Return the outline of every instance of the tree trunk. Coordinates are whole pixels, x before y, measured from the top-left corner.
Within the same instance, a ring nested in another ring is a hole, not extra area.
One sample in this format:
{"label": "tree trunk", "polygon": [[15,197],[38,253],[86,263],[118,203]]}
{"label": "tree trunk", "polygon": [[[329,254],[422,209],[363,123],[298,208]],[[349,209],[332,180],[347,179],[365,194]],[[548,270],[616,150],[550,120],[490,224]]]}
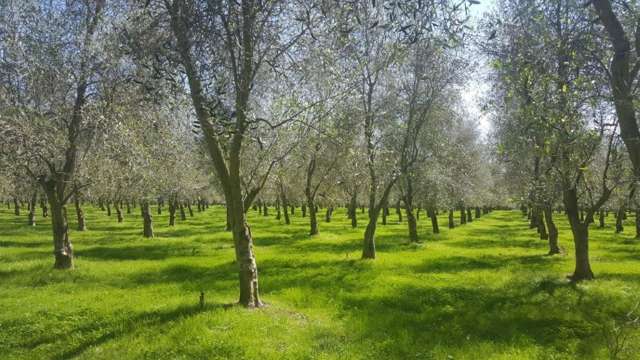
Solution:
{"label": "tree trunk", "polygon": [[553,220],[553,212],[551,206],[546,206],[544,209],[544,219],[546,223],[546,227],[548,228],[549,252],[547,253],[550,255],[559,254],[560,250],[558,244],[558,231],[556,226]]}
{"label": "tree trunk", "polygon": [[400,204],[400,200],[399,199],[396,203],[396,213],[398,217],[398,223],[402,223],[403,219],[402,217],[402,213]]}
{"label": "tree trunk", "polygon": [[281,191],[281,198],[283,210],[284,220],[285,218],[285,224],[288,225],[290,224],[289,207],[288,200],[284,191]]}
{"label": "tree trunk", "polygon": [[87,230],[86,225],[84,213],[81,207],[79,200],[77,196],[74,196],[74,205],[76,213],[77,221],[77,227],[78,231],[85,231]]}
{"label": "tree trunk", "polygon": [[46,200],[45,199],[41,199],[42,216],[44,217],[48,217],[48,205]]}
{"label": "tree trunk", "polygon": [[[438,234],[439,232],[439,228],[437,216],[435,211],[432,207],[427,210],[427,213],[431,220],[432,226],[432,230],[434,234]],[[450,221],[453,221],[453,212],[449,212]]]}
{"label": "tree trunk", "polygon": [[539,217],[538,216],[538,208],[536,207],[532,207],[530,211],[530,222],[529,227],[530,229],[537,228],[538,228]]}
{"label": "tree trunk", "polygon": [[588,225],[580,221],[577,198],[577,189],[565,189],[563,193],[563,198],[569,222],[571,226],[575,247],[575,268],[574,273],[570,277],[572,281],[576,282],[584,280],[589,280],[595,278],[590,267],[588,247]]}
{"label": "tree trunk", "polygon": [[181,221],[186,221],[186,215],[184,207],[184,205],[181,201],[179,204],[179,209],[180,217]]}
{"label": "tree trunk", "polygon": [[43,187],[45,191],[51,212],[52,229],[53,233],[54,253],[55,260],[54,269],[69,269],[73,268],[73,248],[70,240],[68,236],[68,225],[63,201],[59,194],[58,187],[60,186],[53,180],[49,180],[42,183]]}
{"label": "tree trunk", "polygon": [[623,222],[625,209],[624,207],[620,207],[616,215],[616,228],[615,232],[618,233],[620,233],[624,231]]}
{"label": "tree trunk", "polygon": [[120,223],[124,222],[123,221],[123,217],[119,202],[117,201],[113,203],[116,211],[117,218],[117,222]]}
{"label": "tree trunk", "polygon": [[376,255],[375,242],[375,233],[377,225],[378,210],[374,209],[370,209],[369,214],[369,221],[366,228],[364,238],[363,250],[362,257],[364,259],[375,259]]}
{"label": "tree trunk", "polygon": [[350,198],[349,211],[349,216],[351,220],[351,224],[352,228],[356,228],[357,226],[357,193],[358,192],[354,191]]}
{"label": "tree trunk", "polygon": [[280,203],[279,199],[276,199],[275,207],[276,209],[276,220],[280,220],[281,218],[281,212]]}
{"label": "tree trunk", "polygon": [[466,219],[465,208],[466,207],[462,206],[460,208],[460,224],[462,225],[466,224]]}
{"label": "tree trunk", "polygon": [[[310,226],[310,230],[309,234],[311,235],[315,235],[319,233],[318,227],[317,216],[317,207],[315,206],[313,198],[308,197],[307,200],[309,211]],[[304,211],[303,209],[303,213],[304,215]]]}
{"label": "tree trunk", "polygon": [[111,216],[111,209],[110,202],[107,202],[106,206],[107,212],[107,216]]}
{"label": "tree trunk", "polygon": [[475,209],[475,217],[476,219],[481,217],[481,211],[480,207],[477,206]]}
{"label": "tree trunk", "polygon": [[387,225],[387,218],[389,215],[389,209],[387,205],[386,204],[383,206],[382,213],[382,225]]}
{"label": "tree trunk", "polygon": [[130,201],[127,200],[125,203],[126,207],[126,211],[129,216],[131,213],[131,208]]}
{"label": "tree trunk", "polygon": [[306,204],[302,204],[301,207],[302,216],[303,218],[306,217]]}
{"label": "tree trunk", "polygon": [[549,238],[545,224],[545,222],[543,218],[545,213],[544,210],[540,210],[542,211],[539,211],[538,230],[540,240],[548,240]]}
{"label": "tree trunk", "polygon": [[175,222],[177,206],[177,202],[175,199],[171,199],[169,203],[169,226],[175,226]]}
{"label": "tree trunk", "polygon": [[149,204],[149,202],[145,200],[141,202],[141,208],[143,220],[143,237],[148,238],[154,238],[153,224],[153,220]]}
{"label": "tree trunk", "polygon": [[268,216],[268,207],[266,202],[264,203],[263,204],[263,216]]}
{"label": "tree trunk", "polygon": [[36,210],[37,196],[37,192],[35,191],[34,190],[31,200],[29,204],[29,208],[28,223],[31,226],[36,226]]}
{"label": "tree trunk", "polygon": [[640,207],[636,207],[635,214],[636,235],[635,237],[636,239],[640,239]]}
{"label": "tree trunk", "polygon": [[325,215],[325,222],[330,223],[328,222],[332,222],[331,221],[333,210],[333,206],[328,206]]}
{"label": "tree trunk", "polygon": [[412,206],[408,204],[405,204],[405,209],[407,220],[409,236],[410,241],[413,242],[418,242],[417,222],[414,214]]}
{"label": "tree trunk", "polygon": [[448,225],[449,229],[451,229],[455,228],[454,215],[454,211],[453,209],[449,209],[448,216]]}
{"label": "tree trunk", "polygon": [[599,215],[599,228],[604,228],[605,226],[605,210],[601,209],[600,208]]}
{"label": "tree trunk", "polygon": [[14,215],[19,216],[20,216],[20,205],[16,197],[13,198],[14,208]]}
{"label": "tree trunk", "polygon": [[191,203],[190,201],[187,201],[187,204],[186,204],[188,212],[189,212],[189,216],[192,217],[194,216],[194,213],[192,208]]}
{"label": "tree trunk", "polygon": [[472,211],[470,207],[466,209],[467,215],[467,222],[473,222]]}

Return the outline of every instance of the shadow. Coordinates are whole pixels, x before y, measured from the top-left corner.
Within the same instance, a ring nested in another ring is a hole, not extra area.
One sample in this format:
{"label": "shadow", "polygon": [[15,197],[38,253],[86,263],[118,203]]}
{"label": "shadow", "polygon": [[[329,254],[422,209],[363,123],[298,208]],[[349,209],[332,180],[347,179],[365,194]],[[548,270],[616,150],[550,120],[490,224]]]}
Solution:
{"label": "shadow", "polygon": [[[105,330],[104,324],[98,322],[91,325],[78,327],[70,331],[65,332],[64,336],[73,336],[79,334],[83,334],[81,343],[59,354],[52,357],[52,359],[60,360],[73,358],[81,354],[91,347],[98,346],[106,342],[126,335],[131,332],[134,328],[142,326],[159,326],[166,323],[175,321],[209,311],[229,307],[222,304],[205,304],[204,308],[197,305],[185,305],[169,310],[160,310],[142,313],[126,319],[121,322],[109,324]],[[33,348],[43,344],[52,343],[59,341],[59,335],[42,338],[25,344],[26,347]]]}
{"label": "shadow", "polygon": [[46,242],[39,242],[19,241],[0,241],[0,247],[7,247],[28,248],[33,248],[50,246],[52,244],[50,244]]}
{"label": "shadow", "polygon": [[140,245],[134,245],[118,247],[96,246],[84,249],[80,249],[75,251],[76,256],[80,258],[88,258],[102,260],[163,260],[172,257],[193,256],[195,247],[186,245],[178,245],[174,243],[166,244],[159,244]]}

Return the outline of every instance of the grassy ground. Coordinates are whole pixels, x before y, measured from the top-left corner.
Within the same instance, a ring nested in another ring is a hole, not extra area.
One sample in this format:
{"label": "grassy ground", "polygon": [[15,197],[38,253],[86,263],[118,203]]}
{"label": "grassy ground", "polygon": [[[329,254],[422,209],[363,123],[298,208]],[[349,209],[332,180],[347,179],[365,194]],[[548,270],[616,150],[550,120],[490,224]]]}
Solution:
{"label": "grassy ground", "polygon": [[[169,229],[166,215],[154,216],[156,239],[141,238],[141,221],[137,209],[121,225],[98,210],[87,208],[88,232],[71,232],[77,257],[75,271],[52,271],[53,261],[50,228],[46,220],[33,229],[25,225],[27,216],[15,217],[9,209],[0,210],[0,350],[1,359],[126,359],[130,358],[169,359],[587,359],[609,358],[616,350],[615,342],[629,336],[620,346],[619,357],[639,358],[637,332],[624,316],[640,301],[640,244],[634,241],[630,217],[625,234],[614,235],[612,215],[605,229],[592,228],[592,264],[597,280],[572,287],[564,278],[573,269],[573,250],[566,222],[560,215],[561,243],[567,255],[546,257],[547,244],[537,239],[518,212],[495,212],[462,227],[433,236],[425,218],[420,223],[422,244],[407,244],[405,223],[379,226],[377,261],[359,261],[364,218],[362,213],[360,228],[351,230],[343,208],[336,212],[332,223],[321,222],[320,236],[308,237],[306,220],[297,212],[290,227],[251,211],[250,221],[255,239],[262,296],[269,307],[251,311],[228,305],[237,299],[237,277],[229,233],[223,232],[224,209],[212,208]],[[206,309],[198,308],[199,291],[206,292]]]}

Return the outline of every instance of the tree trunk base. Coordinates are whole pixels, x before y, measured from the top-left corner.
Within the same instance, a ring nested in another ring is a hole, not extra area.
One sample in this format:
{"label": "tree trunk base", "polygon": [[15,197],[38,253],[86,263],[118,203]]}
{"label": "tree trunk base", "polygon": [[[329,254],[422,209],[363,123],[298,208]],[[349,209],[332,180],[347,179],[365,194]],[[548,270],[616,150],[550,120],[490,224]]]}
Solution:
{"label": "tree trunk base", "polygon": [[55,255],[55,259],[54,268],[63,270],[66,269],[73,269],[74,266],[73,261],[73,257],[70,253],[66,252],[64,253],[56,253]]}

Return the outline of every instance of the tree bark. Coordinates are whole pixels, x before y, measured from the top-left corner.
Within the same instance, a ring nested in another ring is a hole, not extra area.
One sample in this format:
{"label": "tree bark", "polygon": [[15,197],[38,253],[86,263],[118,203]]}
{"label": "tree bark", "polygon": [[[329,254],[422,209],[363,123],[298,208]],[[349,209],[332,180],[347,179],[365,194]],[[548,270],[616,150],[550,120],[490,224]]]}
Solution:
{"label": "tree bark", "polygon": [[20,205],[17,198],[15,197],[13,198],[14,208],[14,215],[19,216],[20,216]]}
{"label": "tree bark", "polygon": [[460,224],[462,225],[466,224],[466,217],[465,208],[466,207],[462,206],[460,208]]}
{"label": "tree bark", "polygon": [[325,222],[329,223],[330,222],[331,222],[333,210],[334,210],[333,206],[328,206],[326,210],[325,217]]}
{"label": "tree bark", "polygon": [[177,206],[177,201],[175,198],[171,198],[169,202],[169,226],[175,226],[175,222]]}
{"label": "tree bark", "polygon": [[623,223],[625,210],[624,206],[621,206],[618,210],[617,214],[616,215],[616,228],[614,232],[619,233],[623,232],[624,228]]}
{"label": "tree bark", "polygon": [[477,206],[475,208],[475,217],[476,219],[481,217],[482,213],[481,215],[481,208]]}
{"label": "tree bark", "polygon": [[366,228],[364,238],[363,250],[362,257],[364,259],[375,259],[376,255],[375,242],[375,233],[377,225],[378,214],[375,209],[369,211],[369,221]]}
{"label": "tree bark", "polygon": [[77,227],[78,231],[85,231],[87,230],[86,225],[84,213],[82,209],[79,201],[78,196],[74,196],[74,205],[76,213],[77,221]]}
{"label": "tree bark", "polygon": [[143,237],[148,238],[154,238],[153,224],[153,220],[148,200],[141,201],[141,208],[143,220]]}
{"label": "tree bark", "polygon": [[[439,228],[437,216],[435,210],[432,208],[427,208],[427,213],[431,220],[432,226],[432,230],[434,234],[438,234],[439,232]],[[453,214],[454,213],[450,212],[450,220],[453,221]]]}
{"label": "tree bark", "polygon": [[351,226],[352,228],[356,228],[358,223],[357,222],[357,193],[355,190],[351,195],[350,199],[349,208],[349,217],[351,221]]}
{"label": "tree bark", "polygon": [[53,234],[54,252],[55,261],[54,266],[55,269],[69,269],[73,268],[73,248],[68,235],[68,225],[66,216],[66,212],[64,208],[64,202],[61,196],[60,185],[54,180],[50,179],[42,182],[43,187],[46,194],[51,212],[51,217]]}
{"label": "tree bark", "polygon": [[[640,180],[640,131],[638,127],[634,102],[633,85],[637,76],[637,62],[632,71],[630,67],[631,55],[631,45],[623,27],[613,11],[610,0],[593,0],[592,3],[598,15],[608,34],[614,49],[614,53],[610,65],[610,82],[620,129],[620,135],[627,149],[634,171],[635,178]],[[640,35],[636,28],[636,43],[640,43]],[[636,45],[636,52],[640,55],[640,50]]]}
{"label": "tree bark", "polygon": [[179,204],[179,208],[180,220],[182,221],[186,221],[186,215],[184,207],[184,205],[181,201]]}
{"label": "tree bark", "polygon": [[604,228],[605,226],[605,213],[604,209],[600,209],[599,214],[599,228]]}
{"label": "tree bark", "polygon": [[466,209],[467,215],[467,222],[473,222],[472,211],[470,207]]}
{"label": "tree bark", "polygon": [[37,197],[37,193],[38,192],[34,191],[30,202],[29,205],[29,209],[28,222],[29,226],[36,226],[36,209]]}
{"label": "tree bark", "polygon": [[122,211],[120,207],[120,205],[118,201],[114,202],[114,204],[116,212],[117,218],[117,222],[120,223],[124,222],[123,221],[123,218]]}
{"label": "tree bark", "polygon": [[548,231],[549,250],[548,255],[560,254],[560,250],[558,244],[558,231],[556,226],[553,220],[553,212],[551,206],[546,206],[544,209],[544,218]]}
{"label": "tree bark", "polygon": [[595,277],[591,269],[589,260],[588,233],[588,225],[580,221],[577,197],[577,190],[573,188],[563,190],[563,198],[565,205],[567,215],[572,231],[575,248],[575,268],[574,272],[570,277],[572,281],[576,282],[584,280],[590,280]]}
{"label": "tree bark", "polygon": [[640,207],[636,207],[635,214],[635,220],[636,234],[635,238],[638,239],[640,239]]}

